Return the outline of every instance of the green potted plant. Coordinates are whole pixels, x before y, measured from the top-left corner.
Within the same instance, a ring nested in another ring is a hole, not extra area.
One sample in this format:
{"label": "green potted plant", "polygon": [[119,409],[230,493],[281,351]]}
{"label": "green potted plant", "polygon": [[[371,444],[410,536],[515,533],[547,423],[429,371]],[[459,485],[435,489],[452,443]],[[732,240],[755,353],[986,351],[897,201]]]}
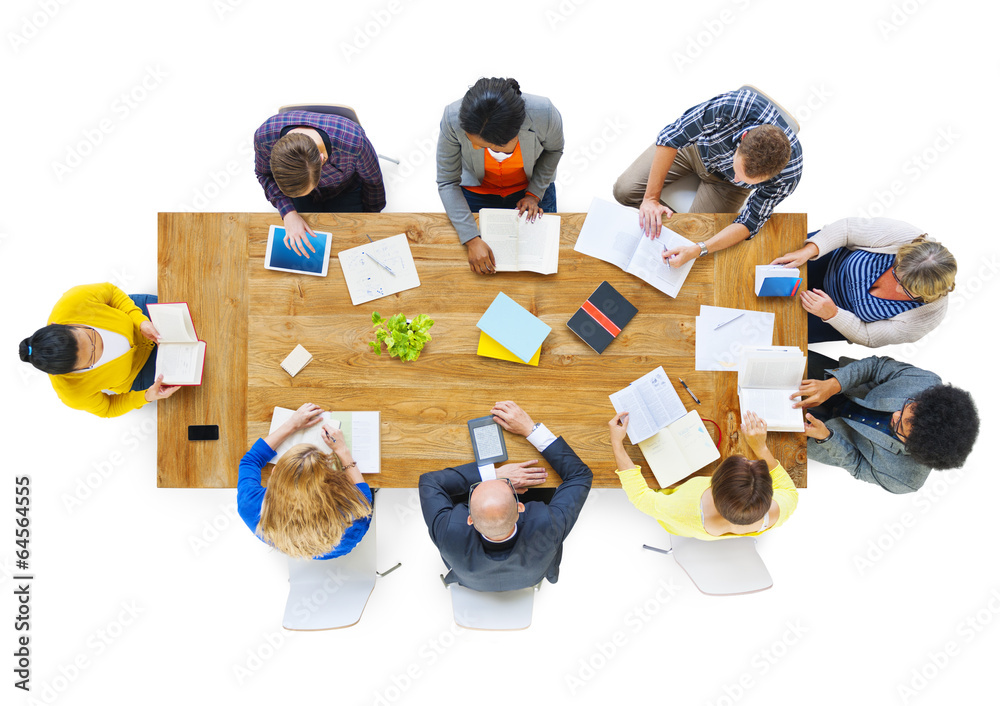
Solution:
{"label": "green potted plant", "polygon": [[375,340],[368,343],[377,356],[382,354],[382,343],[384,343],[391,357],[397,357],[404,361],[412,361],[418,358],[425,344],[431,340],[428,330],[435,323],[427,315],[421,314],[409,320],[401,313],[384,320],[377,311],[372,313],[372,321],[375,332]]}

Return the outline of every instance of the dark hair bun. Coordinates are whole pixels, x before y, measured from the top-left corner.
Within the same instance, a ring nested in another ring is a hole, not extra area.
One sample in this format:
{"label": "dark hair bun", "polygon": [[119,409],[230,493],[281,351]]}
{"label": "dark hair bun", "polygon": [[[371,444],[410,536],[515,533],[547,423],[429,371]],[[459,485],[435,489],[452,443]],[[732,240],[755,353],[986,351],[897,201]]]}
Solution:
{"label": "dark hair bun", "polygon": [[519,84],[516,80],[512,78],[508,78],[506,81],[508,87],[515,91],[517,95],[521,96],[521,92]]}
{"label": "dark hair bun", "polygon": [[19,345],[19,357],[22,362],[29,362],[30,337],[22,340]]}

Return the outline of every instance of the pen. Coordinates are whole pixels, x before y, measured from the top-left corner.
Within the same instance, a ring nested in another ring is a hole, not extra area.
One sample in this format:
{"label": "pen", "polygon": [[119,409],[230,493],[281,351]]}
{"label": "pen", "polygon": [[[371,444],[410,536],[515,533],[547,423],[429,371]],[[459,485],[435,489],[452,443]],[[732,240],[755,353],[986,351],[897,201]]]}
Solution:
{"label": "pen", "polygon": [[366,252],[364,254],[366,255],[374,261],[392,275],[395,276],[395,274],[393,270],[370,254]]}
{"label": "pen", "polygon": [[731,319],[716,326],[713,330],[717,330],[721,328],[744,316],[742,313]]}
{"label": "pen", "polygon": [[372,243],[375,242],[371,239],[370,235],[366,233],[366,238],[370,241],[368,242]]}
{"label": "pen", "polygon": [[688,392],[697,404],[702,405],[701,401],[697,398],[691,390],[683,380],[684,379],[679,379],[679,381],[687,392]]}

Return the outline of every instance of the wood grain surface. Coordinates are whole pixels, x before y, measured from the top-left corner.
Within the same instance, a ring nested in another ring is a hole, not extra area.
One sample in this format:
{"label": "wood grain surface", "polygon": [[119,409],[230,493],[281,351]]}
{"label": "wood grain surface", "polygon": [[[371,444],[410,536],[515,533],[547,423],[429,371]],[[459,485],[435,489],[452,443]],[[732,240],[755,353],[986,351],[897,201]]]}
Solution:
{"label": "wood grain surface", "polygon": [[[694,372],[694,318],[703,304],[775,311],[775,344],[806,346],[806,315],[795,299],[757,299],[753,293],[753,267],[802,245],[806,234],[804,214],[775,214],[755,239],[695,263],[678,298],[672,299],[613,266],[572,250],[586,214],[562,214],[559,274],[503,273],[484,278],[469,271],[465,252],[445,214],[319,214],[307,216],[312,227],[334,233],[333,256],[326,279],[264,270],[263,263],[269,226],[281,223],[276,214],[160,214],[160,296],[189,301],[219,298],[232,306],[191,308],[200,336],[209,343],[205,384],[159,404],[159,482],[161,486],[235,487],[239,458],[259,436],[266,435],[273,406],[295,408],[307,401],[335,410],[380,410],[382,474],[365,476],[374,487],[415,487],[420,474],[473,460],[466,420],[486,415],[497,400],[512,399],[567,442],[595,472],[594,487],[620,487],[609,446],[607,422],[614,414],[608,395],[662,364],[688,410],[696,408],[723,428],[722,454],[748,453],[738,437],[739,418],[735,373]],[[399,233],[407,234],[422,286],[354,308],[335,252]],[[478,319],[501,290],[552,327],[537,368],[477,356]],[[603,279],[608,281],[640,310],[602,355],[595,354],[565,324]],[[418,361],[406,363],[370,352],[372,311],[386,316],[428,314],[435,321],[429,342]],[[806,482],[805,436],[777,432],[768,436],[773,451],[801,488]],[[694,241],[709,237],[733,220],[727,215],[677,214],[669,226]],[[219,423],[225,442],[186,442],[186,426],[193,423]],[[278,364],[298,344],[304,345],[314,359],[293,379]],[[523,438],[506,435],[512,461],[542,458]],[[697,406],[676,380],[682,376],[704,404]],[[208,376],[223,365],[230,370],[225,379]],[[219,412],[218,421],[204,422],[206,409]],[[224,266],[215,260],[222,251],[233,259]],[[634,460],[643,462],[638,448],[628,448]],[[656,488],[652,475],[644,465],[644,476]],[[177,270],[178,260],[197,265]],[[551,471],[546,486],[560,481]]]}

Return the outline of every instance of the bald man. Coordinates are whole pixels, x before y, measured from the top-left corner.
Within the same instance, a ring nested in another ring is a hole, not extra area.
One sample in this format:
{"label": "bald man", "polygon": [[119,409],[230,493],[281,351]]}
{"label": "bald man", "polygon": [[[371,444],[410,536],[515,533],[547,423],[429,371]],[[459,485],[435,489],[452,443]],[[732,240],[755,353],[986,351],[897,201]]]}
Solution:
{"label": "bald man", "polygon": [[593,474],[561,437],[557,438],[542,424],[536,424],[514,401],[497,402],[492,412],[494,418],[506,431],[526,437],[563,480],[545,501],[529,499],[532,493],[543,494],[543,489],[530,490],[522,499],[520,494],[545,481],[548,472],[534,460],[497,467],[489,466],[479,467],[474,463],[423,474],[418,482],[422,511],[431,536],[449,570],[444,581],[481,591],[499,591],[514,590],[535,585],[545,578],[554,584],[558,579],[563,542],[573,526],[590,490]]}

